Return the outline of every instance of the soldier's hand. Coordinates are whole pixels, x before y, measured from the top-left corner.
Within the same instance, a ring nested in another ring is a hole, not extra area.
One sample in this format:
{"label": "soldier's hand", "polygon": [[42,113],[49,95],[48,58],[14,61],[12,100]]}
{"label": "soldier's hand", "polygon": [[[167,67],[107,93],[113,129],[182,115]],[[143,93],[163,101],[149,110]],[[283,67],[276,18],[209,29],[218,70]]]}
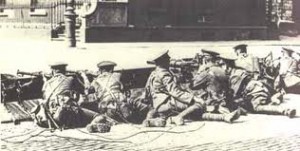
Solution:
{"label": "soldier's hand", "polygon": [[195,103],[199,103],[203,105],[205,104],[205,101],[200,97],[196,97],[196,96],[192,99],[194,99]]}
{"label": "soldier's hand", "polygon": [[88,71],[79,71],[79,75],[84,78],[86,77],[87,79],[87,75],[86,72]]}
{"label": "soldier's hand", "polygon": [[44,83],[48,80],[45,74],[41,74],[42,76],[42,80],[43,78]]}

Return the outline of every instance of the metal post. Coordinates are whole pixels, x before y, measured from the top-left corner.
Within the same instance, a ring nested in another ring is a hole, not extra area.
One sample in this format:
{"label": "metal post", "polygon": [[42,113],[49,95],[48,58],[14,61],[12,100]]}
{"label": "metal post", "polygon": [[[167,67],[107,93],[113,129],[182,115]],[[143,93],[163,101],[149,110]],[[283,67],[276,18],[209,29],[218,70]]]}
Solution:
{"label": "metal post", "polygon": [[66,39],[67,43],[68,41],[68,46],[71,47],[76,47],[76,41],[75,32],[76,28],[75,26],[76,22],[76,18],[77,16],[74,11],[74,0],[67,0],[66,3],[66,10],[64,14],[65,18],[65,23]]}

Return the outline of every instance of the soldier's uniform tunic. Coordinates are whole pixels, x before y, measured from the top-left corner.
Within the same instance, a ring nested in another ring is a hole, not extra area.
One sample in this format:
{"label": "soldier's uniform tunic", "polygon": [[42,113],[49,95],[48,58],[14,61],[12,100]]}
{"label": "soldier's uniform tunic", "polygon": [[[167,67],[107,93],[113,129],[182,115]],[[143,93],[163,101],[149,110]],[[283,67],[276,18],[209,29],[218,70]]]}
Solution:
{"label": "soldier's uniform tunic", "polygon": [[251,55],[246,55],[248,56],[238,56],[237,60],[235,62],[236,66],[240,67],[251,73],[257,73],[255,74],[259,73],[260,68],[259,70],[258,58]]}
{"label": "soldier's uniform tunic", "polygon": [[76,89],[76,80],[72,77],[68,77],[60,73],[56,74],[52,78],[45,82],[44,87],[43,85],[44,99],[45,99],[43,103],[48,108],[50,113],[54,119],[59,125],[63,125],[67,127],[73,127],[84,126],[92,120],[97,114],[97,113],[83,109],[80,108],[77,104],[78,96],[78,92]]}
{"label": "soldier's uniform tunic", "polygon": [[91,85],[95,90],[95,94],[97,98],[100,101],[108,101],[106,102],[115,101],[126,101],[126,97],[123,90],[123,85],[120,80],[121,74],[119,73],[115,73],[105,72],[101,74],[95,79],[94,80]]}
{"label": "soldier's uniform tunic", "polygon": [[184,110],[185,109],[190,105],[192,101],[194,96],[189,92],[183,90],[179,87],[177,83],[174,75],[168,70],[163,68],[157,67],[156,68],[150,75],[147,82],[146,87],[147,90],[152,99],[153,106],[155,110],[159,113],[165,113],[167,114],[173,110],[180,111]]}
{"label": "soldier's uniform tunic", "polygon": [[225,73],[224,69],[216,65],[214,65],[199,73],[194,76],[192,90],[196,90],[201,92],[195,92],[201,94],[206,97],[204,99],[207,106],[212,106],[219,107],[220,105],[224,107],[226,106],[229,107],[227,103],[230,103],[228,99],[230,91],[229,93],[228,89],[229,91],[228,78],[229,78]]}
{"label": "soldier's uniform tunic", "polygon": [[[105,112],[104,113],[108,116],[120,122],[124,122],[141,123],[142,121],[145,117],[150,108],[151,107],[145,104],[144,104],[139,100],[135,100],[127,98],[124,92],[122,82],[120,81],[121,75],[120,73],[110,72],[104,72],[98,76],[91,84],[91,87],[88,89],[94,89],[95,94],[97,99],[98,107],[98,111],[101,113]],[[116,105],[116,110],[106,110],[107,106],[110,106],[108,105],[112,104]]]}
{"label": "soldier's uniform tunic", "polygon": [[241,98],[246,102],[241,102],[243,107],[244,107],[248,110],[253,110],[256,106],[261,105],[265,105],[269,103],[270,103],[270,99],[271,95],[267,87],[260,81],[252,79],[252,76],[245,71],[245,70],[233,68],[230,74],[229,80],[230,86],[233,91],[233,96],[235,100]]}
{"label": "soldier's uniform tunic", "polygon": [[[300,93],[299,91],[300,87],[300,82],[299,65],[300,65],[299,61],[292,57],[285,57],[280,59],[279,75],[276,79],[274,85],[275,88],[278,89],[282,88],[286,90],[289,93]],[[281,86],[279,85],[284,84]]]}

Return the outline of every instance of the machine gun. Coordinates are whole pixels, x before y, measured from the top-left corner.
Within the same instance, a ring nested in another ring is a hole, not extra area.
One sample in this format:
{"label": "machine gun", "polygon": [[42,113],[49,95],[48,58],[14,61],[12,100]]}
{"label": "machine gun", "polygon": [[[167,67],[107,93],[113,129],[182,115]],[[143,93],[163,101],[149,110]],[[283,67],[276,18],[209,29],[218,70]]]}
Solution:
{"label": "machine gun", "polygon": [[170,60],[170,70],[179,78],[179,82],[181,82],[186,83],[191,81],[193,77],[193,73],[198,69],[200,64],[198,59],[192,58],[185,58],[183,59],[174,59]]}

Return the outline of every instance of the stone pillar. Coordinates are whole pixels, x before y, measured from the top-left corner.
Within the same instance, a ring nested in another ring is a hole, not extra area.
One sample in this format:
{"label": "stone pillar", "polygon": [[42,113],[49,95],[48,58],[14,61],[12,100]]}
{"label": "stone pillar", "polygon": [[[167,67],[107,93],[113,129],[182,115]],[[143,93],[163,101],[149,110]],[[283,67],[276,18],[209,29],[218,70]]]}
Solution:
{"label": "stone pillar", "polygon": [[74,9],[75,1],[73,0],[66,0],[66,10],[64,14],[65,18],[65,24],[66,38],[66,42],[67,42],[69,47],[76,47],[76,39],[75,35],[76,25],[76,19],[77,15],[75,14]]}

